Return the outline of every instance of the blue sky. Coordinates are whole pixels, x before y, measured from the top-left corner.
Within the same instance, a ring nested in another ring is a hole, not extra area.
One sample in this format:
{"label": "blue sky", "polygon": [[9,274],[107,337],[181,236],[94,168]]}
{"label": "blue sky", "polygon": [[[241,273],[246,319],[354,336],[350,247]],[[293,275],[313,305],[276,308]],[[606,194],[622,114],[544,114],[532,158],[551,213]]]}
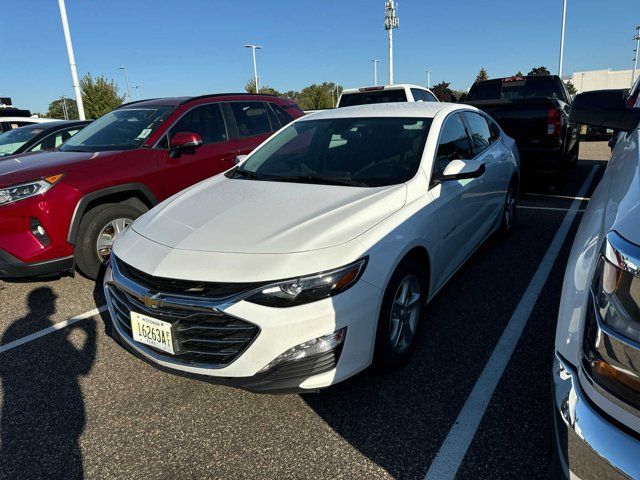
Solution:
{"label": "blue sky", "polygon": [[[241,90],[253,73],[250,52],[241,45],[255,42],[265,48],[257,53],[261,82],[282,90],[296,90],[314,82],[335,81],[347,87],[374,83],[371,58],[380,58],[379,79],[387,81],[387,39],[383,24],[384,0],[254,0],[250,1],[214,0],[66,0],[79,74],[103,75],[115,79],[123,93],[126,87],[123,73],[116,67],[127,64],[132,85],[140,85],[142,97],[185,95]],[[425,68],[432,71],[432,84],[446,79],[457,89],[467,89],[482,66],[493,76],[503,76],[543,64],[557,71],[562,0],[400,0],[399,10],[400,28],[395,31],[396,82],[426,83]],[[57,0],[2,0],[3,38],[1,52],[0,96],[11,96],[16,106],[46,113],[49,102],[63,94],[73,95]],[[568,0],[565,73],[579,70],[632,68],[634,26],[640,23],[637,0]]]}

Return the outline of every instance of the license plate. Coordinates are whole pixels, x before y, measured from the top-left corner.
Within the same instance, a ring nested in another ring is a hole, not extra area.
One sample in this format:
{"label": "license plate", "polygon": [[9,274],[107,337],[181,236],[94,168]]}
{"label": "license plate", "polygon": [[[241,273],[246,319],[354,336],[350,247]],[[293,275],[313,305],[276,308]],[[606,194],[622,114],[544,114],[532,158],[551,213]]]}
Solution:
{"label": "license plate", "polygon": [[130,315],[132,331],[134,340],[171,354],[174,354],[172,330],[170,323],[132,311]]}

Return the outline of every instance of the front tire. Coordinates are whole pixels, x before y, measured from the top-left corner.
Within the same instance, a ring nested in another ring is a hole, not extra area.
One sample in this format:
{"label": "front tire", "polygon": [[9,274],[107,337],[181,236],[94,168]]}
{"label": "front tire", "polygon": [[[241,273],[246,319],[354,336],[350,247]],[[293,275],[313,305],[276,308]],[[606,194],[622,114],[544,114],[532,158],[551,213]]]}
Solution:
{"label": "front tire", "polygon": [[418,329],[427,296],[427,282],[424,267],[419,265],[415,258],[408,257],[401,262],[392,276],[385,292],[378,321],[374,359],[374,365],[377,369],[385,371],[393,370],[405,365],[410,359],[415,348]]}
{"label": "front tire", "polygon": [[143,213],[133,206],[121,204],[104,204],[94,208],[85,214],[80,225],[75,250],[75,262],[80,271],[86,276],[93,280],[97,279],[103,265],[107,260],[116,237],[137,218]]}

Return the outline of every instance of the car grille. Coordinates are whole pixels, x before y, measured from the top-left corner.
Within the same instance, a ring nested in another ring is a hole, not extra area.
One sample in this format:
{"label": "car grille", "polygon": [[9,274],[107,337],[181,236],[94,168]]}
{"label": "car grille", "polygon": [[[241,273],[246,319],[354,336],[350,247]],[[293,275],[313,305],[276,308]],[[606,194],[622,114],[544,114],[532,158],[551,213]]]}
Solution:
{"label": "car grille", "polygon": [[174,328],[176,353],[171,355],[146,345],[145,346],[160,355],[172,360],[192,364],[203,364],[215,368],[221,368],[228,365],[241,355],[257,337],[260,330],[258,326],[221,312],[179,308],[162,305],[156,308],[148,307],[138,298],[112,284],[108,286],[110,304],[114,317],[114,321],[132,338],[130,312],[135,311],[172,324]]}
{"label": "car grille", "polygon": [[195,281],[182,280],[153,276],[143,272],[125,263],[114,256],[113,260],[122,274],[139,285],[153,291],[171,294],[187,295],[200,298],[206,298],[214,301],[237,295],[258,288],[266,283],[222,283]]}

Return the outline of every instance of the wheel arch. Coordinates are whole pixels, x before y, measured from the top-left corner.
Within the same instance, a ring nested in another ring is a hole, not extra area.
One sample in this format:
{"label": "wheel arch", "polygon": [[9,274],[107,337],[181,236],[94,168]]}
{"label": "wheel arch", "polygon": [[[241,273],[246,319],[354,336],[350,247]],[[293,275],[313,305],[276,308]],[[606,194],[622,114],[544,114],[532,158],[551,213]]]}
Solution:
{"label": "wheel arch", "polygon": [[129,183],[106,188],[89,193],[82,197],[77,204],[70,223],[67,239],[69,244],[75,245],[77,236],[83,216],[90,210],[96,206],[107,203],[120,203],[133,206],[141,210],[145,211],[155,206],[158,202],[154,194],[146,185],[139,183]]}

